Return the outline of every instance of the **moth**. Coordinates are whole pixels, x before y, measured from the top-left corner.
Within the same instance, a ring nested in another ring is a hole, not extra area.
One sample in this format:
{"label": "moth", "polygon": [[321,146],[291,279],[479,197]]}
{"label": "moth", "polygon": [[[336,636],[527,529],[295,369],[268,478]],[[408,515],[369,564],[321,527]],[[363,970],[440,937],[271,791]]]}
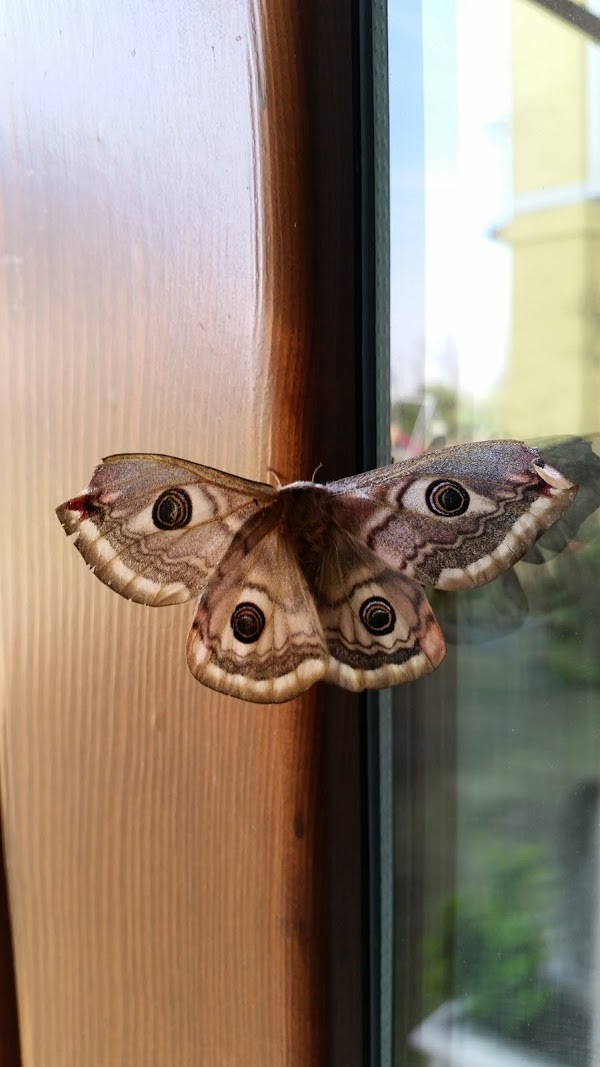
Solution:
{"label": "moth", "polygon": [[111,455],[95,468],[88,488],[56,509],[60,522],[98,578],[124,597],[151,606],[173,605],[197,597],[197,606],[187,641],[187,662],[194,677],[211,688],[250,701],[265,703],[289,701],[321,678],[354,691],[385,687],[415,679],[437,668],[445,653],[445,639],[421,586],[455,591],[485,584],[513,565],[566,510],[577,492],[577,486],[544,460],[538,451],[514,440],[460,445],[326,484],[302,480],[278,487],[237,477],[199,464],[164,455]]}

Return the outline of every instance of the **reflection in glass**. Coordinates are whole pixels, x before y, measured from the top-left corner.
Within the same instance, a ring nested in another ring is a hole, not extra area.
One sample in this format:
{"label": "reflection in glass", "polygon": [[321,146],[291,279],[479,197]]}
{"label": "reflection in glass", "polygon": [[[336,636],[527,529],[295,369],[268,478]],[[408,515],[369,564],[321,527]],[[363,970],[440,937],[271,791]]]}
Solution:
{"label": "reflection in glass", "polygon": [[[394,691],[395,938],[395,1064],[537,1064],[600,1064],[600,606],[600,533],[597,513],[576,529],[569,530],[564,551],[539,554],[493,585],[472,593],[437,595],[434,605],[452,639],[444,663],[431,677]],[[600,432],[600,51],[584,34],[529,0],[423,0],[422,5],[390,0],[389,11],[391,158],[392,450],[397,459],[458,440],[509,437],[528,440]],[[586,444],[578,480],[596,485],[598,467]]]}

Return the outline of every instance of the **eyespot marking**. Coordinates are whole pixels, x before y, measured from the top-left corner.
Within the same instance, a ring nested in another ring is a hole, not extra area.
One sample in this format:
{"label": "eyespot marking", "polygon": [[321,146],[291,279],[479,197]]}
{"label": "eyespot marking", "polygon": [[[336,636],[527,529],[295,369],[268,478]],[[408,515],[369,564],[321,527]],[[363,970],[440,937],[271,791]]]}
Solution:
{"label": "eyespot marking", "polygon": [[428,487],[425,496],[427,506],[432,513],[445,517],[451,517],[463,515],[469,507],[470,499],[467,490],[457,482],[444,479],[435,481]]}
{"label": "eyespot marking", "polygon": [[263,632],[265,625],[265,615],[259,607],[251,602],[242,602],[235,608],[230,621],[234,636],[239,641],[245,644],[250,644],[256,642]]}
{"label": "eyespot marking", "polygon": [[360,620],[370,634],[377,636],[385,636],[393,631],[396,623],[396,616],[392,605],[384,597],[370,597],[362,604],[359,611]]}
{"label": "eyespot marking", "polygon": [[177,488],[171,488],[158,495],[152,510],[152,521],[158,530],[176,530],[181,529],[188,525],[192,516],[192,503],[190,495],[185,489]]}

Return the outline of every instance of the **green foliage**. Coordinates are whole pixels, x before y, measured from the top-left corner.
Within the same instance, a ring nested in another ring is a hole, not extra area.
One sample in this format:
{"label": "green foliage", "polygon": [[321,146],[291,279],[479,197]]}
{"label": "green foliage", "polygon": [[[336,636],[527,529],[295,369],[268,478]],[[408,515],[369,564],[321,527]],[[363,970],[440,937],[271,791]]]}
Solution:
{"label": "green foliage", "polygon": [[[598,652],[600,645],[600,619],[597,592],[600,581],[600,535],[596,529],[586,535],[589,539],[583,543],[572,560],[572,564],[563,580],[568,593],[567,602],[551,612],[548,627],[549,642],[548,656],[551,667],[563,681],[583,685],[600,685],[600,659]],[[558,564],[563,564],[563,570],[570,561],[559,556]]]}
{"label": "green foliage", "polygon": [[457,432],[457,394],[455,389],[439,384],[434,384],[422,389],[420,393],[413,399],[403,399],[395,401],[391,407],[391,422],[403,433],[408,437],[412,436],[418,418],[424,408],[428,413],[428,419],[435,423],[437,433],[441,432],[447,440],[455,440]]}
{"label": "green foliage", "polygon": [[466,892],[449,899],[443,907],[438,930],[427,944],[428,970],[428,992],[438,1000],[458,996],[466,1000],[470,1018],[509,1036],[516,1036],[539,1017],[549,1002],[550,994],[538,976],[545,953],[542,923],[543,897],[539,874],[543,856],[540,849],[510,845],[504,849],[496,848],[487,856],[488,888]]}
{"label": "green foliage", "polygon": [[398,400],[393,403],[391,409],[391,423],[409,438],[412,436],[416,421],[422,406],[422,401],[414,400]]}

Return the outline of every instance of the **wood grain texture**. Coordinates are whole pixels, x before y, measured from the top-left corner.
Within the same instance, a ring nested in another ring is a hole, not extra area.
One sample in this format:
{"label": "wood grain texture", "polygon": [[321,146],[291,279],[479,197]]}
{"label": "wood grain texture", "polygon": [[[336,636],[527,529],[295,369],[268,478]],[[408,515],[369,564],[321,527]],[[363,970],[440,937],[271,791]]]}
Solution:
{"label": "wood grain texture", "polygon": [[20,1067],[21,1063],[15,976],[14,971],[14,959],[6,877],[3,844],[0,840],[0,857],[2,861],[2,867],[0,871],[0,1067]]}
{"label": "wood grain texture", "polygon": [[25,2],[6,15],[1,68],[9,107],[0,177],[2,245],[1,310],[3,385],[0,401],[5,512],[2,533],[1,578],[4,605],[1,760],[2,807],[24,1067],[301,1064],[325,1062],[324,932],[321,716],[314,694],[283,708],[251,707],[206,691],[188,674],[184,656],[189,607],[151,611],[120,599],[92,579],[63,538],[53,507],[83,486],[99,457],[116,451],[155,451],[182,455],[250,477],[264,478],[270,464],[286,478],[311,476],[314,456],[314,227],[307,85],[311,27],[301,3],[169,4],[74,8],[61,0],[49,9]]}

